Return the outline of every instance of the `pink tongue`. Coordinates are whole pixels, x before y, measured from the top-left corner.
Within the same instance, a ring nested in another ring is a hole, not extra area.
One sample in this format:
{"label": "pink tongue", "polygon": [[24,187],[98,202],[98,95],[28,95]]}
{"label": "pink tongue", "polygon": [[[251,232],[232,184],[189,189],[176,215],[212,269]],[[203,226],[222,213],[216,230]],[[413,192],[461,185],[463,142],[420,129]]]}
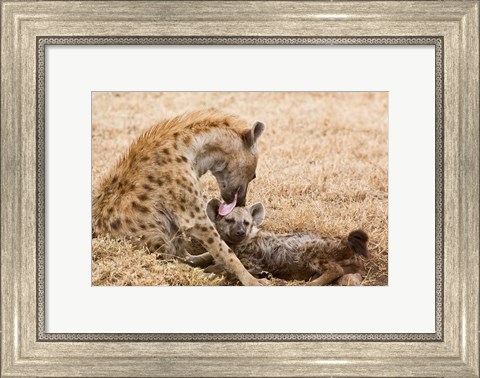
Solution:
{"label": "pink tongue", "polygon": [[220,206],[218,211],[219,215],[224,216],[225,216],[232,212],[236,205],[238,196],[236,193],[233,202],[228,204],[224,202],[222,202]]}

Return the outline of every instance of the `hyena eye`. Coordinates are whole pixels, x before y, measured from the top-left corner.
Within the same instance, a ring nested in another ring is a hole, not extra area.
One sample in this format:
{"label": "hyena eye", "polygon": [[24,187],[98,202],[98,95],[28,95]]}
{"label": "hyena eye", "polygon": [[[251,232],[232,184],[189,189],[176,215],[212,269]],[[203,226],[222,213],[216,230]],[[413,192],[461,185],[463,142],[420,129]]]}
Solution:
{"label": "hyena eye", "polygon": [[229,219],[225,219],[226,222],[230,224],[234,223],[234,219],[230,218]]}
{"label": "hyena eye", "polygon": [[245,221],[242,223],[246,226],[249,226],[250,224],[250,222],[246,221]]}

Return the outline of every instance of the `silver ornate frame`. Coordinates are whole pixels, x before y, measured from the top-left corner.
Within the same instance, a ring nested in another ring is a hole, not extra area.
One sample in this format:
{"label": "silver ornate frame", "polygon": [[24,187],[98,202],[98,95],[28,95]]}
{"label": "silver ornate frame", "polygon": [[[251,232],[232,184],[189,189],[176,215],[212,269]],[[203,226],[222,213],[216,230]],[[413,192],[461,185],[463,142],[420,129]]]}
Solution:
{"label": "silver ornate frame", "polygon": [[[271,37],[99,37],[41,37],[37,38],[37,218],[37,341],[118,341],[141,342],[166,341],[350,341],[441,341],[443,337],[443,147],[443,38],[427,37],[306,37],[297,38]],[[45,169],[44,165],[45,149],[45,48],[49,45],[364,45],[435,45],[435,207],[436,211],[435,224],[435,333],[381,333],[369,334],[361,333],[353,334],[343,333],[261,334],[257,333],[227,334],[218,333],[214,334],[152,333],[145,334],[81,333],[58,334],[45,332],[45,209]]]}
{"label": "silver ornate frame", "polygon": [[[479,377],[479,216],[480,212],[479,105],[479,0],[415,1],[163,1],[159,0],[133,1],[32,1],[0,0],[1,6],[0,198],[1,302],[1,375],[20,377],[56,376],[120,376],[124,377],[181,376],[419,376]],[[41,44],[74,41],[81,43],[166,43],[167,39],[173,43],[270,43],[335,43],[367,44],[376,42],[425,43],[435,45],[441,76],[436,83],[436,121],[437,126],[436,175],[436,283],[436,328],[434,334],[398,335],[289,335],[188,335],[169,335],[164,340],[155,335],[91,335],[50,335],[43,332],[42,234],[44,225],[38,215],[42,202],[42,127],[44,97],[41,93]]]}

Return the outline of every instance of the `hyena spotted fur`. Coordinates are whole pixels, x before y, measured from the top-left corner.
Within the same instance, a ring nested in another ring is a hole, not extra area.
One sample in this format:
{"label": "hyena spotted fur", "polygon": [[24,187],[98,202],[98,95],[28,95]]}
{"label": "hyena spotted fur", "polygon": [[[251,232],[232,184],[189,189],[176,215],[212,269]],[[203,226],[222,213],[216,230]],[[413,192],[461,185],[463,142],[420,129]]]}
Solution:
{"label": "hyena spotted fur", "polygon": [[[247,271],[235,255],[220,237],[205,212],[206,202],[201,193],[199,178],[209,170],[215,176],[223,199],[230,204],[237,198],[237,205],[244,206],[249,182],[254,178],[258,159],[257,141],[264,130],[264,123],[257,121],[250,127],[246,121],[236,117],[211,110],[188,113],[165,121],[154,126],[138,138],[98,187],[93,196],[93,235],[110,235],[114,237],[130,239],[134,242],[146,245],[148,249],[162,256],[186,257],[191,265],[207,264],[214,260],[221,263],[245,285],[257,285],[261,283]],[[185,251],[186,240],[192,238],[199,240],[207,251],[201,256],[189,256]]]}
{"label": "hyena spotted fur", "polygon": [[[229,215],[221,216],[217,213],[221,201],[214,199],[208,203],[207,214],[214,223],[221,237],[234,251],[246,268],[254,275],[259,275],[263,272],[268,272],[274,277],[289,280],[311,280],[306,285],[326,285],[338,279],[342,285],[358,285],[361,281],[361,273],[363,269],[363,263],[359,256],[368,257],[367,243],[368,239],[367,234],[361,230],[357,230],[350,233],[347,238],[326,237],[311,233],[300,233],[278,234],[261,230],[257,227],[263,222],[265,214],[264,206],[260,203],[247,207],[237,207]],[[221,264],[216,264],[206,269],[207,272],[220,272],[222,268]]]}

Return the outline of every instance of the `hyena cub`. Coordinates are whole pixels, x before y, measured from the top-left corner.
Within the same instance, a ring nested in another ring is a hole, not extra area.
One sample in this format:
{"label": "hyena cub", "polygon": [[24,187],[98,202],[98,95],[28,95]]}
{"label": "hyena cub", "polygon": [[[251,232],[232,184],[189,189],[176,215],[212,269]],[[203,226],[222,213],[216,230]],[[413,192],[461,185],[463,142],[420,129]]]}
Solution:
{"label": "hyena cub", "polygon": [[[331,237],[325,237],[312,233],[298,233],[280,234],[259,230],[258,226],[263,222],[265,214],[264,206],[260,203],[247,207],[237,207],[226,216],[219,215],[220,200],[212,199],[207,205],[207,213],[222,238],[233,250],[245,267],[254,275],[258,275],[263,271],[269,272],[272,276],[287,280],[307,280],[314,278],[306,285],[326,285],[342,277],[343,282],[350,285],[360,284],[363,265],[359,255],[368,257],[367,243],[368,237],[364,231],[358,230],[351,232],[346,239]],[[216,271],[220,268],[217,264],[206,271]]]}

